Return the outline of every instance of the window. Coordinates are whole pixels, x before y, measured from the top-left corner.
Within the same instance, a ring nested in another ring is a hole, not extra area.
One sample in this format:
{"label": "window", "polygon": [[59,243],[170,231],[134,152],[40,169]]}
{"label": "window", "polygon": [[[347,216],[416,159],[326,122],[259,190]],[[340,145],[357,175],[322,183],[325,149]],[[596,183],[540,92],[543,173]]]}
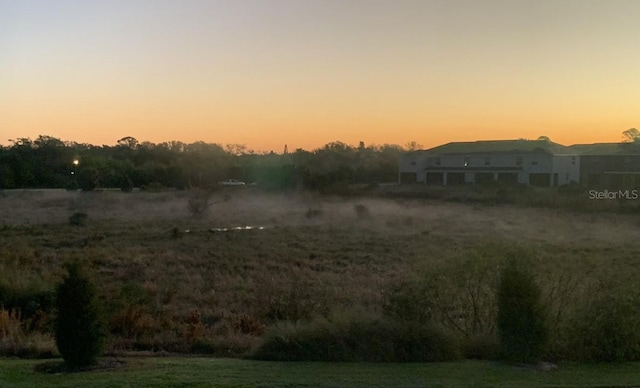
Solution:
{"label": "window", "polygon": [[470,158],[466,157],[464,159],[464,167],[468,167],[469,165],[469,159]]}
{"label": "window", "polygon": [[441,164],[441,160],[438,156],[436,159],[435,157],[435,164],[436,166],[440,166]]}
{"label": "window", "polygon": [[517,156],[516,159],[516,166],[522,166],[523,162],[523,160],[521,156]]}
{"label": "window", "polygon": [[485,157],[484,161],[484,165],[487,166],[491,165],[490,164],[490,159],[489,157]]}
{"label": "window", "polygon": [[417,164],[415,163],[417,162],[413,161],[412,160],[411,165],[415,166]]}
{"label": "window", "polygon": [[530,163],[533,165],[538,165],[538,161],[535,161],[535,160]]}
{"label": "window", "polygon": [[571,158],[571,164],[574,165],[576,164],[576,158],[575,156]]}

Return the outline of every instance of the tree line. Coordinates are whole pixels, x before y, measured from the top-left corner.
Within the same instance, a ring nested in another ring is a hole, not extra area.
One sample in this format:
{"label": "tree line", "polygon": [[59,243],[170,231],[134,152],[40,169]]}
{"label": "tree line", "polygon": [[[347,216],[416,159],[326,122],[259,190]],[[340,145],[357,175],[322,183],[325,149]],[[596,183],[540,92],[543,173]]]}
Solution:
{"label": "tree line", "polygon": [[211,187],[224,179],[233,178],[262,185],[267,188],[284,189],[298,188],[321,191],[335,186],[355,184],[372,184],[397,181],[398,159],[401,154],[417,146],[414,141],[404,147],[388,144],[367,146],[362,142],[356,147],[340,142],[333,142],[311,151],[297,149],[292,152],[274,153],[255,153],[242,145],[234,144],[223,145],[199,141],[189,144],[177,141],[159,143],[141,142],[132,137],[121,138],[114,146],[104,145],[100,146],[64,141],[54,137],[42,135],[36,139],[24,138],[10,140],[10,146],[0,146],[0,189],[39,188],[61,188],[90,190],[102,188],[127,187],[162,187],[182,189]]}

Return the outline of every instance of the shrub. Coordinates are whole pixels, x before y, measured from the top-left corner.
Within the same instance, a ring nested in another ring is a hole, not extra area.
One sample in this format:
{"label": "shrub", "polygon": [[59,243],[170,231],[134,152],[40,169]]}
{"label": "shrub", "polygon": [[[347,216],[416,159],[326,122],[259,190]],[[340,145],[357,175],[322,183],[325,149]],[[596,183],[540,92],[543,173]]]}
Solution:
{"label": "shrub", "polygon": [[136,338],[152,332],[154,327],[154,322],[153,318],[145,308],[141,306],[129,306],[112,315],[109,323],[110,331],[115,334],[119,334],[129,338]]}
{"label": "shrub", "polygon": [[188,201],[188,209],[192,216],[197,218],[205,215],[210,207],[217,204],[230,201],[232,199],[231,195],[227,194],[223,195],[221,199],[216,201],[210,201],[213,194],[213,190],[199,190],[193,192],[190,197]]}
{"label": "shrub", "polygon": [[256,318],[250,315],[246,314],[241,314],[230,317],[230,322],[232,329],[236,332],[243,334],[259,336],[263,334],[265,330],[265,326]]}
{"label": "shrub", "polygon": [[358,218],[361,219],[369,219],[371,218],[371,214],[368,208],[364,205],[360,204],[356,204],[354,207],[354,211],[355,211]]}
{"label": "shrub", "polygon": [[173,227],[171,231],[171,236],[173,239],[177,239],[183,237],[184,233],[184,232],[177,227]]}
{"label": "shrub", "polygon": [[54,295],[51,289],[42,289],[35,285],[31,285],[23,289],[18,289],[14,287],[5,286],[0,284],[0,305],[7,309],[19,310],[23,319],[30,321],[29,323],[34,324],[43,319],[42,315],[51,311],[54,303]]}
{"label": "shrub", "polygon": [[580,361],[603,362],[640,361],[640,307],[637,299],[626,295],[614,295],[610,293],[600,297],[583,307],[571,323],[569,357]]}
{"label": "shrub", "polygon": [[500,354],[500,345],[498,339],[492,335],[476,335],[465,339],[463,345],[463,353],[465,358],[469,359],[492,360],[498,359]]}
{"label": "shrub", "polygon": [[310,208],[306,211],[305,216],[308,219],[312,219],[321,217],[323,215],[323,211],[320,209]]}
{"label": "shrub", "polygon": [[487,244],[465,252],[461,255],[451,257],[439,264],[430,264],[429,271],[413,280],[405,281],[394,286],[386,293],[383,308],[385,315],[396,320],[432,323],[443,327],[466,339],[476,336],[494,335],[497,311],[496,300],[496,293],[499,275],[496,270],[508,248],[497,244]]}
{"label": "shrub", "polygon": [[528,270],[524,261],[518,261],[514,257],[510,257],[502,271],[498,293],[498,312],[497,323],[500,341],[501,356],[506,360],[521,362],[539,361],[544,351],[548,335],[544,320],[544,314],[540,300],[540,291],[536,284],[532,275]]}
{"label": "shrub", "polygon": [[191,194],[191,196],[188,200],[187,207],[192,216],[198,218],[204,216],[207,212],[210,205],[209,202],[212,193],[207,191],[196,191]]}
{"label": "shrub", "polygon": [[346,313],[338,314],[334,313],[327,318],[317,318],[312,321],[294,323],[288,322],[280,322],[268,329],[263,341],[252,355],[254,359],[289,361],[331,361],[340,362],[363,361],[381,362],[432,361],[446,361],[458,359],[460,355],[456,340],[445,332],[426,325],[420,325],[412,323],[390,321],[373,317],[366,314]]}
{"label": "shrub", "polygon": [[121,189],[122,192],[124,192],[128,193],[133,191],[133,183],[129,177],[127,176],[125,176],[122,180],[120,189]]}
{"label": "shrub", "polygon": [[88,218],[88,214],[81,212],[75,212],[70,216],[68,220],[70,225],[77,226],[83,226],[85,225]]}
{"label": "shrub", "polygon": [[428,362],[451,361],[461,358],[460,348],[457,340],[452,335],[441,329],[431,325],[419,325],[410,323],[396,324],[394,326],[395,338],[393,338],[395,346],[395,361],[404,362]]}
{"label": "shrub", "polygon": [[77,181],[80,188],[84,191],[92,191],[99,187],[100,174],[96,168],[91,167],[81,168],[77,175]]}
{"label": "shrub", "polygon": [[329,310],[330,300],[326,289],[322,288],[306,279],[302,279],[295,274],[288,274],[288,281],[275,281],[272,279],[262,279],[258,284],[255,302],[256,308],[251,314],[261,321],[270,322],[285,320],[294,321],[311,319],[313,316],[327,314]]}
{"label": "shrub", "polygon": [[425,278],[423,287],[428,290],[436,321],[446,327],[465,337],[494,333],[497,310],[496,301],[497,277],[495,273],[495,252],[489,249],[484,252],[480,250],[469,252],[464,256],[445,263],[441,269],[435,270]]}
{"label": "shrub", "polygon": [[55,338],[58,349],[67,364],[73,368],[87,366],[95,363],[102,350],[104,339],[103,323],[101,318],[97,296],[97,292],[94,285],[82,271],[80,265],[74,262],[67,265],[68,274],[56,288],[56,299],[57,315],[55,323]]}
{"label": "shrub", "polygon": [[383,311],[385,316],[393,320],[424,323],[431,322],[433,318],[433,311],[434,307],[426,289],[424,283],[416,281],[405,281],[391,288],[391,290],[385,294],[385,298],[383,304]]}

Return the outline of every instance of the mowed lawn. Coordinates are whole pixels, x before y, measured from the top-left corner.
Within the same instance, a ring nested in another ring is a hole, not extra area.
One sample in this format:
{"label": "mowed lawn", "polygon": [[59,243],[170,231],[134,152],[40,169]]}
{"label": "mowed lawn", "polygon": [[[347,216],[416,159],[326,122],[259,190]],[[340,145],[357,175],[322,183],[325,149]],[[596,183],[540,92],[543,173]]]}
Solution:
{"label": "mowed lawn", "polygon": [[294,363],[253,361],[234,359],[175,357],[157,358],[125,358],[123,366],[107,371],[49,374],[34,371],[35,366],[52,361],[4,359],[0,360],[0,386],[7,387],[242,387],[477,387],[631,387],[640,385],[640,363],[611,364],[573,364],[561,365],[559,370],[549,372],[485,361],[469,361],[450,363],[414,363],[404,364],[384,363]]}

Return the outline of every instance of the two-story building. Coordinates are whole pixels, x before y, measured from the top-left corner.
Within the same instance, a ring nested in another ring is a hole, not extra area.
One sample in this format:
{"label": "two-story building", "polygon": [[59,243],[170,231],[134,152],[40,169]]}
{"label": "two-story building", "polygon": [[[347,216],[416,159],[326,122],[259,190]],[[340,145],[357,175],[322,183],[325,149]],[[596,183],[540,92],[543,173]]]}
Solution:
{"label": "two-story building", "polygon": [[426,150],[414,151],[401,157],[400,164],[399,179],[401,183],[422,183],[436,185],[454,185],[480,183],[491,181],[538,186],[556,186],[580,181],[580,158],[568,147],[546,140],[506,140],[496,141],[457,142],[443,145]]}
{"label": "two-story building", "polygon": [[583,186],[593,188],[605,188],[613,190],[620,189],[640,189],[640,144],[636,143],[597,143],[593,144],[582,144],[574,145],[570,147],[573,151],[579,153],[581,161],[580,182]]}

